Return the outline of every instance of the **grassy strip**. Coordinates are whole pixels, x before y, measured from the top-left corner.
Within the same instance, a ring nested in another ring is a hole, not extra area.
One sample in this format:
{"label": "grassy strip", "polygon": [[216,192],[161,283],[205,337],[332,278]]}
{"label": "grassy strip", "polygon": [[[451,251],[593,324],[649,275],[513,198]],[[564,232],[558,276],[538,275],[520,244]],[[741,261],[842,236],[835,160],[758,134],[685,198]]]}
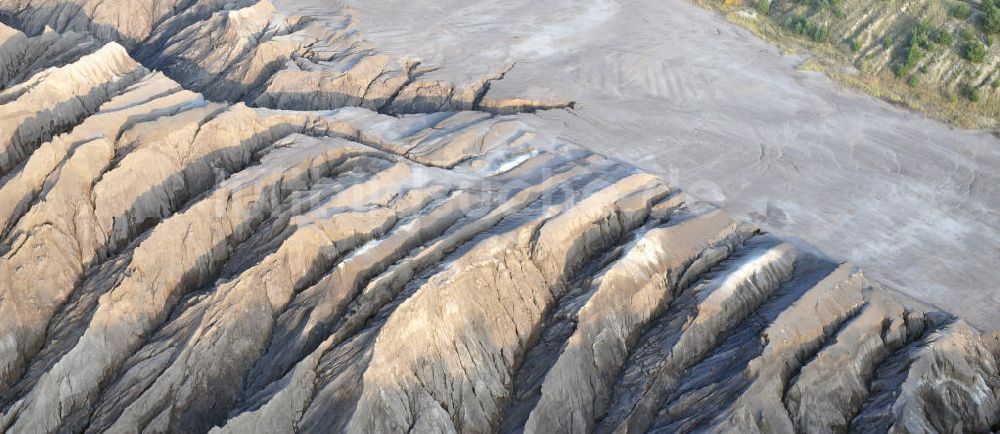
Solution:
{"label": "grassy strip", "polygon": [[[890,68],[871,67],[868,59],[857,54],[862,45],[856,40],[834,41],[827,27],[810,19],[806,14],[789,13],[784,19],[771,15],[773,5],[770,0],[741,5],[717,0],[694,0],[702,7],[720,12],[726,20],[746,29],[788,53],[808,52],[812,58],[800,68],[821,72],[842,84],[862,91],[896,105],[920,112],[946,123],[965,128],[1000,128],[1000,94],[996,86],[1000,81],[995,81],[990,85],[973,86],[970,82],[963,82],[949,90],[941,83],[929,82],[918,65],[933,50],[956,50],[956,54],[974,65],[989,61],[987,49],[979,35],[964,31],[956,44],[951,32],[937,29],[926,19],[917,22],[909,31],[905,39],[900,37],[897,44],[891,35],[884,36],[885,52],[892,56]],[[1000,11],[988,4],[973,17],[988,41],[1000,30]],[[799,0],[795,3],[809,1],[812,8],[827,7],[833,16],[843,17],[842,4],[834,0]],[[949,12],[953,15],[969,17],[970,12],[960,4]]]}

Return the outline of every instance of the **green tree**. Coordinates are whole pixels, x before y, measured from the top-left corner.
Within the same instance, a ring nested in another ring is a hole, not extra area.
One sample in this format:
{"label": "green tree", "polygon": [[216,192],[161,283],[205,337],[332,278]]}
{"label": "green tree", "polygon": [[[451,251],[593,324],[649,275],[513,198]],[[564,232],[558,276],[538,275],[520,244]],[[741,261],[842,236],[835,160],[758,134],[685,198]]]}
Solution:
{"label": "green tree", "polygon": [[962,57],[974,63],[981,63],[985,59],[986,53],[986,49],[983,43],[976,39],[970,39],[965,42],[962,52]]}
{"label": "green tree", "polygon": [[1000,9],[990,1],[987,0],[983,2],[983,15],[981,19],[983,31],[988,34],[995,34],[1000,33]]}
{"label": "green tree", "polygon": [[970,8],[968,4],[964,2],[960,2],[951,9],[951,14],[956,18],[963,20],[967,19],[970,16],[971,12]]}
{"label": "green tree", "polygon": [[814,26],[809,36],[815,41],[818,42],[826,42],[829,38],[829,31],[828,27],[824,26]]}
{"label": "green tree", "polygon": [[930,44],[930,39],[931,27],[928,19],[925,18],[918,23],[911,32],[909,40],[909,46],[917,46],[924,49],[929,48]]}
{"label": "green tree", "polygon": [[765,15],[770,15],[771,1],[769,0],[759,0],[757,3],[757,10],[760,14]]}
{"label": "green tree", "polygon": [[943,29],[938,29],[930,32],[930,40],[935,43],[946,46],[950,46],[954,43],[953,37],[950,31]]}
{"label": "green tree", "polygon": [[904,57],[901,62],[897,63],[894,67],[895,74],[900,77],[909,73],[924,57],[924,50],[918,45],[910,43],[904,51]]}
{"label": "green tree", "polygon": [[925,54],[925,50],[930,46],[930,25],[928,20],[924,19],[914,27],[910,34],[903,52],[903,59],[895,64],[894,71],[897,76],[901,77],[912,71],[923,58]]}
{"label": "green tree", "polygon": [[811,21],[808,17],[797,15],[792,15],[786,19],[784,26],[788,29],[799,35],[806,36],[817,42],[826,42],[829,38],[829,31],[828,27],[821,25],[817,25]]}

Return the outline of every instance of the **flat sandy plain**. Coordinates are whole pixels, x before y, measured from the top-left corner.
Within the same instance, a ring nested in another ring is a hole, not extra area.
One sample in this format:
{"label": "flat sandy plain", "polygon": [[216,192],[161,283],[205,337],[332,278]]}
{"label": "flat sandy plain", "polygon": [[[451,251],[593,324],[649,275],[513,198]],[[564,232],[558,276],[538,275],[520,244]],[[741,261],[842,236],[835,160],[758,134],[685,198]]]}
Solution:
{"label": "flat sandy plain", "polygon": [[[802,56],[784,54],[753,35],[684,0],[580,1],[389,0],[376,2],[348,1],[362,33],[384,51],[442,67],[429,77],[468,82],[515,65],[502,80],[493,83],[489,95],[576,100],[576,109],[541,112],[529,119],[539,129],[667,177],[698,198],[721,205],[736,216],[751,219],[783,237],[797,236],[801,246],[813,246],[836,258],[854,261],[872,278],[963,317],[983,328],[1000,327],[1000,215],[1000,190],[996,173],[1000,165],[1000,141],[990,132],[959,130],[840,86],[820,74],[799,70]],[[294,8],[323,9],[322,0],[295,1]],[[279,8],[293,3],[278,1]]]}

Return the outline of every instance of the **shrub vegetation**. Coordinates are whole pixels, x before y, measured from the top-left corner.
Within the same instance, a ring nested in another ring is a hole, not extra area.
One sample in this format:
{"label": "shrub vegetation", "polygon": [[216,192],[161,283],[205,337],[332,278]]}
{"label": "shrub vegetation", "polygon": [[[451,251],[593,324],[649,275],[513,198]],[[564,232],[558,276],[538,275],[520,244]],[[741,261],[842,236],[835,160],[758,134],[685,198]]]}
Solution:
{"label": "shrub vegetation", "polygon": [[901,77],[911,72],[924,57],[926,51],[930,46],[930,33],[931,33],[929,21],[925,19],[916,25],[910,34],[903,52],[903,58],[895,64],[894,69],[895,74]]}
{"label": "shrub vegetation", "polygon": [[829,38],[829,31],[828,27],[821,25],[814,24],[807,16],[791,15],[785,22],[785,27],[797,34],[811,38],[814,42],[826,42]]}
{"label": "shrub vegetation", "polygon": [[984,61],[986,54],[986,47],[981,41],[974,37],[970,38],[966,38],[961,53],[962,57],[971,62],[976,63],[981,63]]}
{"label": "shrub vegetation", "polygon": [[960,93],[971,102],[978,102],[980,98],[978,90],[975,86],[967,83],[963,83],[960,87]]}

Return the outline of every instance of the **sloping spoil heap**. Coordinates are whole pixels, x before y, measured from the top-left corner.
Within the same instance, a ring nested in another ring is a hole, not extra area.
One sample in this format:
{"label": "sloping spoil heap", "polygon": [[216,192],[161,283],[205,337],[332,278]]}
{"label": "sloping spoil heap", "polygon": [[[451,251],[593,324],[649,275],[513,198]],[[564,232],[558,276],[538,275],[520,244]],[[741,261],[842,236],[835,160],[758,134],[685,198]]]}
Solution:
{"label": "sloping spoil heap", "polygon": [[145,1],[116,6],[95,2],[0,1],[8,26],[0,26],[0,352],[0,428],[9,432],[342,432],[581,432],[800,431],[987,432],[1000,428],[1000,338],[870,283],[852,266],[809,254],[707,206],[687,202],[676,188],[649,174],[528,130],[514,113],[571,104],[488,98],[489,78],[465,87],[420,80],[420,66],[384,57],[352,31],[348,17],[341,28],[320,27],[308,18],[281,18],[267,2]]}

